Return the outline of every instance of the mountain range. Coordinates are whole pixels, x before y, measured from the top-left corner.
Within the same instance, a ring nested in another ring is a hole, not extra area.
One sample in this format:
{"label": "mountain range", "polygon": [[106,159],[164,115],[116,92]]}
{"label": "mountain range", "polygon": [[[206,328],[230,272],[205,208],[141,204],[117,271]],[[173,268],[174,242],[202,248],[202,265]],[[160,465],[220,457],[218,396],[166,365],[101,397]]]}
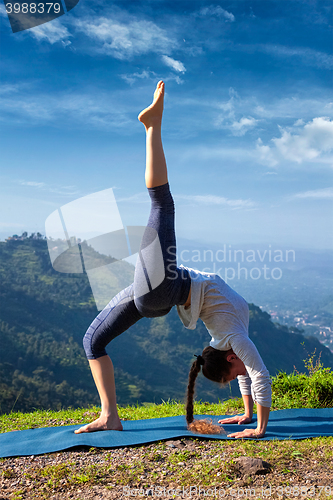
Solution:
{"label": "mountain range", "polygon": [[[86,330],[98,312],[93,297],[86,274],[66,274],[55,271],[52,267],[45,238],[40,235],[20,239],[14,238],[0,243],[0,413],[14,411],[31,411],[36,408],[57,409],[68,407],[86,407],[99,401],[82,345],[82,339]],[[108,351],[114,363],[117,389],[117,402],[121,405],[160,401],[169,399],[184,400],[189,369],[195,354],[199,354],[205,346],[209,344],[210,336],[200,319],[195,330],[187,330],[183,326],[174,307],[167,316],[151,319],[144,318],[109,344]],[[295,370],[304,372],[304,360],[315,352],[325,366],[333,366],[333,354],[315,338],[305,338],[298,329],[273,323],[269,315],[254,304],[250,304],[250,334],[272,376],[280,371],[291,372]],[[235,381],[224,389],[198,376],[197,399],[213,402],[240,395]],[[110,300],[121,282],[115,267],[114,281],[110,286]],[[91,249],[91,258],[99,258]]]}

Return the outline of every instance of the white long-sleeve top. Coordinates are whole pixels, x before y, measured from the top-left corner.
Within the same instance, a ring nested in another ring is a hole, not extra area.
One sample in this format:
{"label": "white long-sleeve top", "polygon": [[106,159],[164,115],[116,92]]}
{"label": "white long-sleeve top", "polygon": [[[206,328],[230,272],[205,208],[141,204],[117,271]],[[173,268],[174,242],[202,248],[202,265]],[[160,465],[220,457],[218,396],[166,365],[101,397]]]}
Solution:
{"label": "white long-sleeve top", "polygon": [[191,280],[191,304],[187,309],[183,306],[176,306],[180,318],[185,327],[189,329],[195,329],[198,318],[203,321],[212,338],[209,344],[216,349],[224,351],[231,349],[245,365],[248,374],[237,376],[239,387],[242,395],[252,395],[254,401],[265,407],[271,407],[271,380],[267,369],[255,346],[248,336],[249,318],[249,310],[247,302],[229,286],[219,275],[197,271],[186,267],[190,274]]}

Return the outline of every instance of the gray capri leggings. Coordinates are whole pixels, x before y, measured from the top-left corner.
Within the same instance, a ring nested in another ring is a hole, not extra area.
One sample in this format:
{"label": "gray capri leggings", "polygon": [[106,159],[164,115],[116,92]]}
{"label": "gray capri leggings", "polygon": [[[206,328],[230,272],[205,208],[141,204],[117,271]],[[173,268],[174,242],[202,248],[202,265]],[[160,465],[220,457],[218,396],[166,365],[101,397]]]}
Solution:
{"label": "gray capri leggings", "polygon": [[84,348],[88,359],[95,359],[107,354],[105,349],[107,344],[116,337],[128,329],[140,319],[144,317],[152,318],[166,315],[174,305],[183,305],[186,301],[189,294],[191,283],[190,275],[186,268],[178,268],[176,258],[176,243],[174,223],[175,211],[173,199],[167,182],[163,185],[148,189],[151,200],[151,209],[149,219],[142,239],[138,258],[135,270],[134,281],[130,286],[118,293],[98,315],[89,327],[83,339]]}

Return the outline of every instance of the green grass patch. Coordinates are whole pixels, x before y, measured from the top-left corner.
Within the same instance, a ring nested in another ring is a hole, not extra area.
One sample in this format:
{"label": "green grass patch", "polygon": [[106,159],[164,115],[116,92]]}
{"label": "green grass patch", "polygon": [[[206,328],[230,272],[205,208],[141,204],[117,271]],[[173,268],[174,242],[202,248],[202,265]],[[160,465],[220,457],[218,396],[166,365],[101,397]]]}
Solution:
{"label": "green grass patch", "polygon": [[273,378],[272,388],[273,396],[273,407],[277,409],[296,408],[333,408],[333,371],[329,368],[325,368],[320,361],[320,357],[315,361],[315,353],[304,362],[308,373],[299,373],[296,371],[291,374],[282,372]]}
{"label": "green grass patch", "polygon": [[[92,406],[91,408],[69,409],[57,411],[45,410],[36,410],[30,413],[14,412],[0,416],[0,432],[6,432],[33,428],[80,424],[86,423],[98,417],[100,412],[100,407]],[[129,405],[125,407],[118,407],[120,418],[124,420],[137,420],[155,418],[184,415],[184,403],[176,401],[168,400],[160,404],[146,403],[134,405]],[[216,415],[241,412],[244,410],[243,403],[241,398],[236,398],[225,402],[215,403],[195,402],[194,409],[195,414]]]}
{"label": "green grass patch", "polygon": [[[292,408],[333,408],[333,371],[329,368],[324,368],[319,359],[314,363],[314,354],[304,363],[308,373],[301,373],[295,372],[291,374],[281,373],[272,378],[272,410]],[[41,427],[81,424],[86,423],[98,417],[100,410],[96,405],[92,407],[75,409],[71,408],[58,411],[44,410],[38,410],[29,413],[13,412],[0,416],[0,432],[6,432]],[[160,404],[146,403],[119,407],[120,418],[124,420],[135,420],[184,415],[184,402],[168,400]],[[208,415],[224,415],[241,413],[244,409],[242,398],[234,398],[218,403],[210,403],[198,401],[194,405],[194,413]],[[253,410],[256,412],[256,405]]]}

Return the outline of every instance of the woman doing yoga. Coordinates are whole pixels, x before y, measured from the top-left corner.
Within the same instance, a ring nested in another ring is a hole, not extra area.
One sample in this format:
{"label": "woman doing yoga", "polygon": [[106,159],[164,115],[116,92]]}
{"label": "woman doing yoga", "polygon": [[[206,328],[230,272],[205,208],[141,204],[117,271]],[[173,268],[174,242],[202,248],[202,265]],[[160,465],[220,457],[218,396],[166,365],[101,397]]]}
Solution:
{"label": "woman doing yoga", "polygon": [[205,432],[216,432],[216,425],[212,430],[202,426],[210,425],[193,419],[193,401],[195,381],[201,369],[204,376],[217,383],[227,383],[237,377],[245,406],[244,416],[236,416],[218,421],[225,424],[232,423],[247,424],[252,422],[253,402],[257,403],[257,429],[249,428],[229,435],[236,438],[251,437],[263,437],[266,430],[271,403],[271,381],[267,370],[256,348],[248,336],[249,310],[246,301],[226,284],[218,275],[201,272],[181,266],[177,268],[174,220],[174,205],[168,182],[167,169],[162,145],[161,130],[164,96],[164,84],[161,80],[157,86],[152,104],[139,114],[138,119],[144,124],[146,131],[146,164],[145,181],[151,200],[151,209],[146,229],[142,240],[135,270],[134,283],[115,296],[88,328],[83,343],[101,402],[101,413],[99,418],[74,432],[78,433],[112,429],[122,431],[122,426],[117,410],[113,364],[105,349],[107,344],[143,317],[156,317],[166,315],[174,305],[185,327],[193,330],[199,317],[204,322],[212,338],[210,346],[205,348],[193,363],[190,370],[187,394],[186,417],[189,428],[194,431]]}

